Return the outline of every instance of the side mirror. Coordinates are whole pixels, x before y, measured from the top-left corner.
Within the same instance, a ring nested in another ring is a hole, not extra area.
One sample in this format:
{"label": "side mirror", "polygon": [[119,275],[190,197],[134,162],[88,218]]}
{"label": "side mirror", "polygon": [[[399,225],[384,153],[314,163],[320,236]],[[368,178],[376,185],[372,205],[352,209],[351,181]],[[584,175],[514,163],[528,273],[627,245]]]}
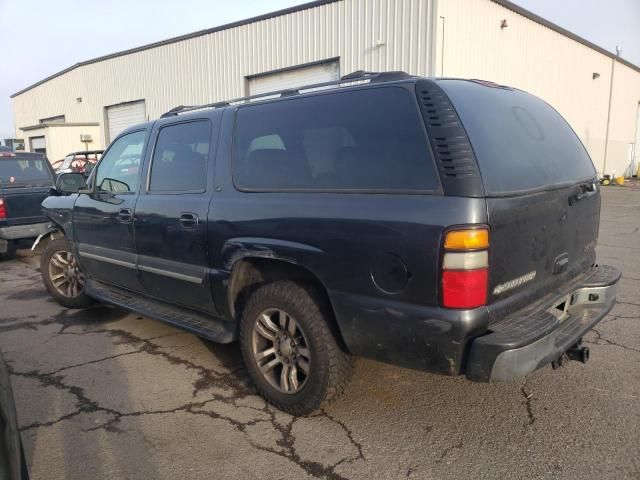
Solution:
{"label": "side mirror", "polygon": [[80,173],[64,173],[59,175],[56,181],[55,190],[61,194],[69,194],[78,193],[78,191],[82,189],[86,189],[87,187],[84,175]]}

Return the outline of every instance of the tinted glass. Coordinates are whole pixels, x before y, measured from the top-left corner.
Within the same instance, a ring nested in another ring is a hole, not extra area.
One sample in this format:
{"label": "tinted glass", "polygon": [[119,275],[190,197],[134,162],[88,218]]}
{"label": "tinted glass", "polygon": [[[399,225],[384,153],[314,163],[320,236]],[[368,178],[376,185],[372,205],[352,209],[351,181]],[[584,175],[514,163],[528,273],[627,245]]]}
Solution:
{"label": "tinted glass", "polygon": [[211,125],[209,121],[198,121],[162,127],[159,133],[154,152],[151,170],[150,186],[149,190],[157,192],[166,191],[204,191],[206,183],[206,168],[209,150],[211,133]]}
{"label": "tinted glass", "polygon": [[112,145],[100,163],[96,175],[96,187],[98,191],[114,192],[115,193],[134,192],[138,190],[139,168],[146,134],[143,130],[124,135],[116,140]]}
{"label": "tinted glass", "polygon": [[40,185],[45,184],[49,184],[53,181],[44,159],[6,159],[0,158],[0,182],[3,187],[18,186],[23,186],[26,184],[35,184]]}
{"label": "tinted glass", "polygon": [[489,87],[472,82],[456,80],[447,80],[438,82],[452,101],[468,134],[478,161],[487,194],[497,194],[532,189],[564,183],[590,179],[595,176],[595,169],[583,145],[563,117],[545,102],[534,96],[518,90]]}
{"label": "tinted glass", "polygon": [[402,88],[388,87],[355,91],[334,93],[238,108],[233,165],[234,181],[239,188],[263,190],[295,189],[322,190],[430,190],[438,187],[435,169],[428,148],[422,120],[417,109],[415,95]]}

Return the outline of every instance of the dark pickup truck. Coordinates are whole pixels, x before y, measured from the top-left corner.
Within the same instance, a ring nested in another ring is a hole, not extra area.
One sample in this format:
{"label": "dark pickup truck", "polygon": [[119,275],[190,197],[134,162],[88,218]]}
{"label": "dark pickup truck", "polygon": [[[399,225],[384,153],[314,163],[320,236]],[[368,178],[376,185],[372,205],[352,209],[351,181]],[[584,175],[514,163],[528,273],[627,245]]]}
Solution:
{"label": "dark pickup truck", "polygon": [[247,368],[260,393],[276,406],[295,414],[306,414],[342,392],[349,374],[351,354],[446,375],[463,375],[474,381],[508,381],[568,358],[585,362],[589,354],[580,339],[613,308],[620,271],[596,263],[601,192],[593,165],[583,145],[563,117],[541,99],[520,90],[476,80],[418,78],[399,72],[351,75],[338,82],[168,112],[161,119],[129,128],[112,142],[86,184],[80,174],[62,174],[58,189],[71,195],[51,196],[42,205],[59,230],[42,255],[41,269],[47,290],[63,305],[82,308],[95,298],[183,327],[219,343],[239,340]]}
{"label": "dark pickup truck", "polygon": [[41,154],[6,151],[0,151],[0,254],[11,252],[23,240],[33,239],[48,231],[49,220],[43,215],[41,208],[42,201],[48,196],[51,189],[54,185],[55,176],[50,164]]}

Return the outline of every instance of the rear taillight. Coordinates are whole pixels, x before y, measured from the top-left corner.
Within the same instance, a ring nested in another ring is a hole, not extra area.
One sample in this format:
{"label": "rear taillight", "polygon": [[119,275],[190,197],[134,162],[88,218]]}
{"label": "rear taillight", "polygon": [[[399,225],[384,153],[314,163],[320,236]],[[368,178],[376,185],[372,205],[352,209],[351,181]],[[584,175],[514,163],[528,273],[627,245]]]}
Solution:
{"label": "rear taillight", "polygon": [[6,209],[4,199],[0,198],[0,219],[6,219],[7,215],[6,213]]}
{"label": "rear taillight", "polygon": [[446,233],[443,242],[444,253],[441,276],[442,306],[446,308],[453,308],[464,309],[480,307],[485,305],[487,300],[488,280],[488,266],[489,230],[484,227],[451,230]]}

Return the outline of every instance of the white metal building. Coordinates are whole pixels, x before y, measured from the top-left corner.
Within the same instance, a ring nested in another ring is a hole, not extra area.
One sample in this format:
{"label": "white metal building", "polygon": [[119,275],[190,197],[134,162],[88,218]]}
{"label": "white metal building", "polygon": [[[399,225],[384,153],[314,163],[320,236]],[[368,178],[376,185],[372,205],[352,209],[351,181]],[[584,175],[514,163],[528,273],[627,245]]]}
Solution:
{"label": "white metal building", "polygon": [[620,174],[636,170],[640,160],[640,68],[505,0],[319,0],[281,11],[78,63],[12,95],[16,138],[24,140],[27,150],[45,150],[51,161],[62,158],[68,151],[85,149],[79,135],[91,135],[90,149],[103,147],[127,126],[157,117],[176,106],[209,103],[273,90],[336,79],[355,70],[379,71],[402,70],[416,75],[479,78],[518,87],[544,98],[567,118],[589,151],[599,171]]}

